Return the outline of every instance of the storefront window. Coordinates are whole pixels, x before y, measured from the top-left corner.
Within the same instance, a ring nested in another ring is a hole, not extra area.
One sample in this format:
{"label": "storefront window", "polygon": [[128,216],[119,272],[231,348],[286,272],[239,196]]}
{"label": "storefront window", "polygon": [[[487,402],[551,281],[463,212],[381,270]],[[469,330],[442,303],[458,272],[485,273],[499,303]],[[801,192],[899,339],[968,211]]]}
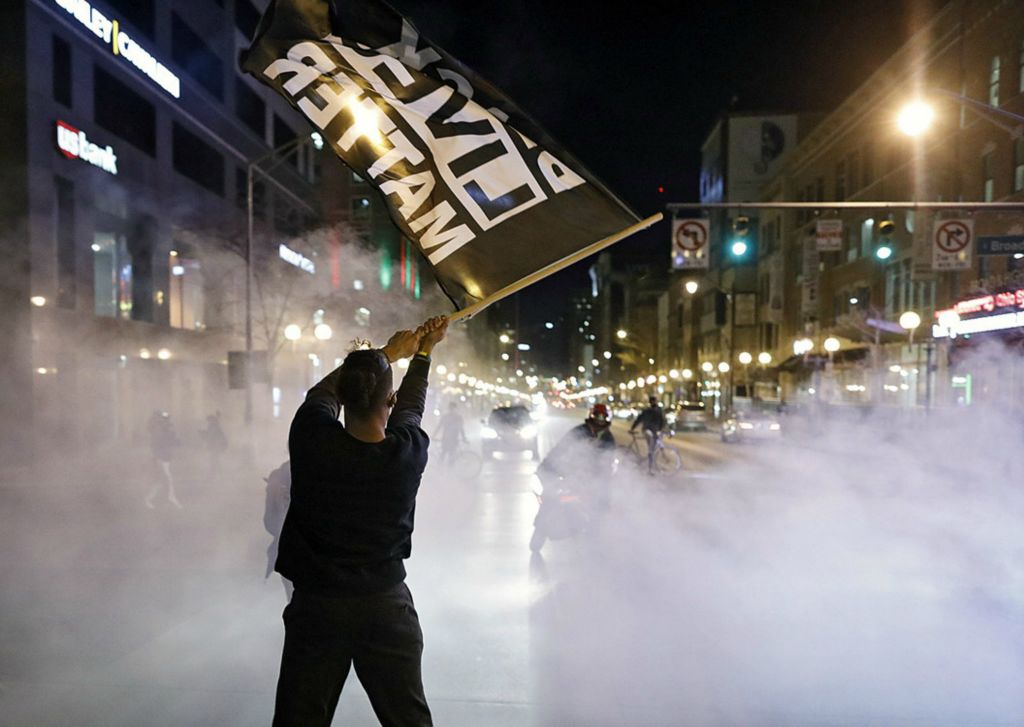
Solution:
{"label": "storefront window", "polygon": [[96,315],[108,317],[130,318],[132,310],[132,265],[124,235],[119,235],[109,232],[95,232],[92,245],[93,257],[95,311]]}
{"label": "storefront window", "polygon": [[206,327],[204,314],[205,304],[202,271],[198,260],[186,257],[173,250],[169,257],[170,325],[173,327],[194,330],[202,330]]}

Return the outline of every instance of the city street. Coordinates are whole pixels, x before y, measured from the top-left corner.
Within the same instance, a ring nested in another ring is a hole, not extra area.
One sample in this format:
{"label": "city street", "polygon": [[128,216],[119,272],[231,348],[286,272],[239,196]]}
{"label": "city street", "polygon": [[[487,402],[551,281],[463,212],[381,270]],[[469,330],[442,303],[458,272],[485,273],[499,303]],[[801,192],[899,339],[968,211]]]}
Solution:
{"label": "city street", "polygon": [[[532,461],[490,461],[477,482],[458,482],[432,463],[421,491],[409,580],[426,638],[423,674],[436,725],[902,724],[1015,724],[1024,718],[1021,679],[1020,563],[1007,561],[999,578],[966,557],[932,562],[932,550],[960,540],[965,552],[1012,540],[1010,520],[988,520],[989,541],[970,544],[951,517],[916,512],[911,529],[898,526],[910,505],[868,488],[856,509],[848,507],[849,494],[787,471],[786,462],[798,455],[813,469],[815,456],[788,443],[777,447],[722,446],[712,433],[678,438],[688,474],[666,481],[624,475],[615,481],[613,509],[592,533],[545,545],[542,557],[531,558],[527,544],[536,507]],[[268,725],[283,634],[280,615],[286,596],[276,575],[264,581],[263,486],[256,477],[248,481],[184,484],[179,495],[185,509],[144,509],[140,489],[129,482],[4,488],[0,615],[0,711],[5,725]],[[351,674],[335,724],[376,725],[363,692]],[[580,418],[579,410],[544,422],[542,451]]]}

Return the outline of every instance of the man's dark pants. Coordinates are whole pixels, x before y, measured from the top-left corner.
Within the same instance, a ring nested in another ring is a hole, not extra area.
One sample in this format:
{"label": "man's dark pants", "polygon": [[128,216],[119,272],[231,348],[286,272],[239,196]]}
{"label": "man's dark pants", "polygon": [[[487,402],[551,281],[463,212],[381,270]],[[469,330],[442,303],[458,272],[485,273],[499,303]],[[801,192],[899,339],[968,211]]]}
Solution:
{"label": "man's dark pants", "polygon": [[349,668],[354,665],[357,677],[366,691],[377,717],[384,726],[424,726],[432,723],[421,680],[422,633],[411,595],[406,585],[402,583],[385,592],[366,596],[325,596],[297,590],[284,612],[286,634],[276,698],[274,727],[299,726],[330,726]]}

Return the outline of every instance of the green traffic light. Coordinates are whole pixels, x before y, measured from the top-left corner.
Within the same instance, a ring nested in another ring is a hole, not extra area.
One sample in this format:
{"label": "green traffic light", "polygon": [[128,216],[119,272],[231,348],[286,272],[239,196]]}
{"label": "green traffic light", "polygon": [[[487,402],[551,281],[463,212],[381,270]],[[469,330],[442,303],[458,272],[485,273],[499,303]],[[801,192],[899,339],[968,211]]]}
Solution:
{"label": "green traffic light", "polygon": [[887,244],[882,244],[876,249],[875,254],[878,259],[882,260],[886,260],[890,258],[893,252],[892,248]]}
{"label": "green traffic light", "polygon": [[731,252],[733,256],[739,258],[744,256],[747,252],[749,248],[747,243],[741,240],[737,240],[732,243],[731,248]]}

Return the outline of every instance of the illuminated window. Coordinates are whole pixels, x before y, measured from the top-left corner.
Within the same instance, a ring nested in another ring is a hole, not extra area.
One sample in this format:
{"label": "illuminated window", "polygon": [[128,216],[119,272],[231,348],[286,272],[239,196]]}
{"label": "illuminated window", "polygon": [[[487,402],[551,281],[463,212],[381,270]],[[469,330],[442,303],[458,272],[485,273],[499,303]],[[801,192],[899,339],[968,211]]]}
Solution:
{"label": "illuminated window", "polygon": [[999,106],[999,90],[1001,61],[998,55],[992,58],[990,69],[989,84],[989,91],[988,98],[990,106]]}
{"label": "illuminated window", "polygon": [[1017,138],[1014,143],[1014,170],[1013,189],[1015,193],[1024,190],[1024,138]]}
{"label": "illuminated window", "polygon": [[194,330],[201,330],[205,328],[204,317],[204,295],[202,270],[199,261],[179,254],[169,256],[169,280],[168,287],[170,294],[169,320],[171,327]]}
{"label": "illuminated window", "polygon": [[1024,39],[1021,42],[1021,47],[1019,53],[1019,81],[1018,88],[1019,92],[1024,93]]}
{"label": "illuminated window", "polygon": [[990,152],[982,156],[982,162],[983,196],[983,200],[987,202],[993,201],[995,195],[994,191],[993,154],[994,153]]}
{"label": "illuminated window", "polygon": [[132,309],[132,266],[125,237],[116,233],[96,231],[91,248],[93,252],[95,314],[99,316],[121,318],[130,318]]}

